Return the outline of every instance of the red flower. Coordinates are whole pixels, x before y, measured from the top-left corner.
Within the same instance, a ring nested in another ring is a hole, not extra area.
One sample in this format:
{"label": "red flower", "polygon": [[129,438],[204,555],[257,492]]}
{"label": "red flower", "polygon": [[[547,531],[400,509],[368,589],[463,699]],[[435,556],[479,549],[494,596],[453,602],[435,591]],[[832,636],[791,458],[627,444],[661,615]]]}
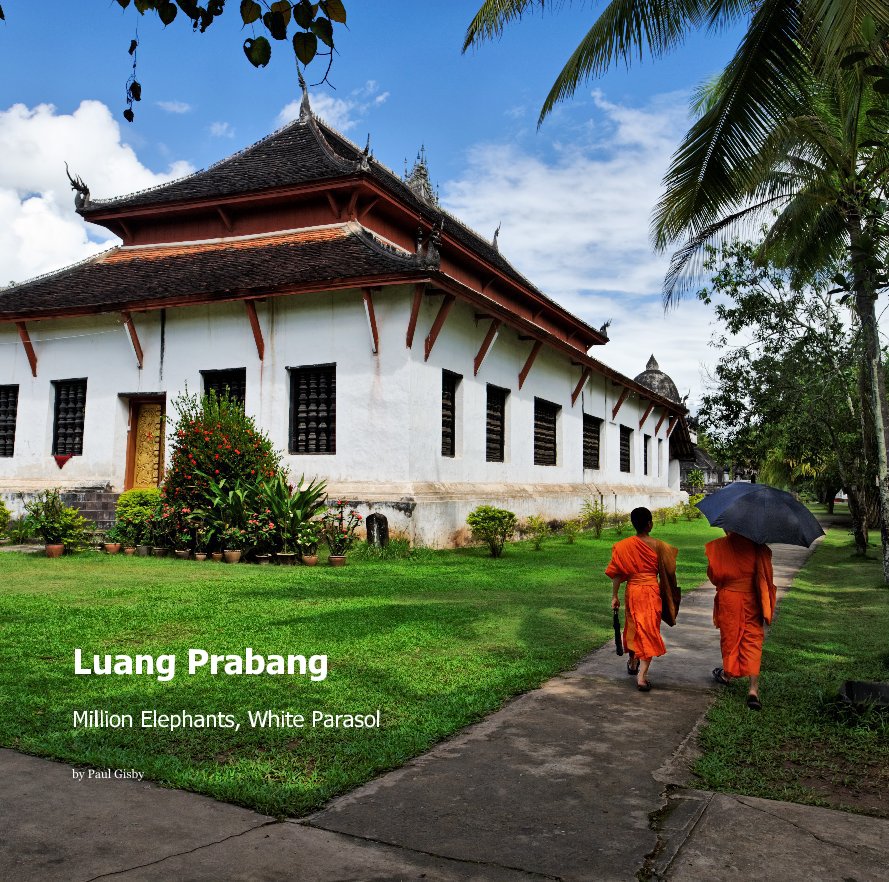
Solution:
{"label": "red flower", "polygon": [[[216,475],[220,474],[220,473],[219,469],[216,469],[215,472]],[[178,489],[177,492],[178,494]]]}

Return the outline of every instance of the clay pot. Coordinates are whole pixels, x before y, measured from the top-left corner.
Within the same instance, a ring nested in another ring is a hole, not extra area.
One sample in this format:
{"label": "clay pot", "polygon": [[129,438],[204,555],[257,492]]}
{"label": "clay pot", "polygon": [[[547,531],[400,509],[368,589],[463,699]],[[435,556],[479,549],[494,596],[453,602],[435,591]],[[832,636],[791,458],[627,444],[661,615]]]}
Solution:
{"label": "clay pot", "polygon": [[226,563],[238,563],[240,560],[243,552],[239,549],[225,549],[223,552],[223,557]]}
{"label": "clay pot", "polygon": [[130,556],[134,555],[137,549],[133,546],[128,546],[123,548],[124,555]]}
{"label": "clay pot", "polygon": [[64,551],[64,544],[46,544],[45,549],[46,558],[56,558],[61,557]]}
{"label": "clay pot", "polygon": [[317,565],[318,561],[318,555],[302,555],[301,558],[302,564],[306,566],[313,566]]}
{"label": "clay pot", "polygon": [[271,554],[260,554],[255,556],[256,562],[261,565],[268,565],[271,561]]}
{"label": "clay pot", "polygon": [[337,567],[346,566],[346,555],[329,555],[328,561],[331,566]]}
{"label": "clay pot", "polygon": [[190,549],[178,549],[174,551],[174,553],[176,558],[185,560],[189,559],[191,553]]}
{"label": "clay pot", "polygon": [[105,552],[108,554],[118,554],[121,548],[121,543],[105,543],[104,546]]}
{"label": "clay pot", "polygon": [[146,544],[141,544],[136,546],[135,552],[137,556],[148,556],[150,552],[150,547]]}
{"label": "clay pot", "polygon": [[167,556],[167,548],[159,547],[153,547],[151,551],[152,556],[159,558]]}
{"label": "clay pot", "polygon": [[205,553],[195,552],[194,557],[195,561],[206,561],[209,554]]}
{"label": "clay pot", "polygon": [[210,555],[212,561],[217,562],[222,561],[223,557],[223,552],[214,552]]}

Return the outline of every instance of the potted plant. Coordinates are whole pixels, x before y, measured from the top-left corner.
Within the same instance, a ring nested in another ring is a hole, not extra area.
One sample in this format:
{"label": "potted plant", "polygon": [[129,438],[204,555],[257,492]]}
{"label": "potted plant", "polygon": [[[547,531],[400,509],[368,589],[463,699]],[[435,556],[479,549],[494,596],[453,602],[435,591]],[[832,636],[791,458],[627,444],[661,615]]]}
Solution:
{"label": "potted plant", "polygon": [[110,529],[105,532],[104,540],[104,549],[107,554],[118,554],[122,546],[123,535],[124,529],[115,523]]}
{"label": "potted plant", "polygon": [[191,556],[192,535],[186,530],[180,530],[174,534],[174,550],[175,556],[179,559],[187,559]]}
{"label": "potted plant", "polygon": [[194,549],[195,547],[194,558],[197,561],[206,561],[208,554],[208,549],[209,531],[203,526],[200,525],[195,527],[194,536]]}
{"label": "potted plant", "polygon": [[248,542],[253,548],[256,561],[261,564],[269,564],[272,554],[276,549],[280,540],[278,527],[272,518],[270,510],[266,509],[264,513],[251,515],[247,522]]}
{"label": "potted plant", "polygon": [[45,543],[47,557],[60,557],[67,546],[69,552],[86,547],[89,522],[75,509],[65,505],[62,501],[58,489],[42,491],[30,502],[26,505],[26,510],[31,527],[34,531]]}
{"label": "potted plant", "polygon": [[297,527],[296,538],[297,545],[302,563],[308,566],[313,566],[317,564],[317,548],[321,535],[321,524],[317,521],[305,521]]}
{"label": "potted plant", "polygon": [[247,538],[246,532],[241,528],[229,525],[222,531],[223,551],[223,558],[228,563],[236,563],[240,561]]}
{"label": "potted plant", "polygon": [[343,566],[346,561],[346,554],[356,539],[355,532],[362,520],[362,516],[354,509],[346,510],[347,502],[340,500],[328,508],[327,512],[321,517],[321,533],[329,549],[329,563],[333,566]]}

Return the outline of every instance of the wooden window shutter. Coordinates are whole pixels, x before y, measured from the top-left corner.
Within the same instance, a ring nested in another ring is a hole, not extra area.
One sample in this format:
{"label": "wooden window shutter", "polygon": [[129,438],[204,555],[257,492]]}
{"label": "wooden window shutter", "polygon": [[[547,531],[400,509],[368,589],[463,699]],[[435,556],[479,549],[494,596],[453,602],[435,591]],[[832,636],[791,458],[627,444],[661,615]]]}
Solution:
{"label": "wooden window shutter", "polygon": [[583,414],[583,469],[600,469],[600,439],[602,419],[588,414]]}
{"label": "wooden window shutter", "polygon": [[336,454],[336,365],[320,365],[290,369],[291,383],[289,452],[295,454],[329,455]]}
{"label": "wooden window shutter", "polygon": [[201,372],[204,388],[204,393],[209,394],[212,390],[219,398],[225,395],[244,404],[246,395],[246,368],[223,370],[210,370]]}
{"label": "wooden window shutter", "polygon": [[461,379],[460,375],[444,370],[442,374],[441,412],[441,452],[444,457],[454,457],[456,452],[456,397],[457,387]]}
{"label": "wooden window shutter", "polygon": [[648,476],[650,465],[650,456],[651,436],[646,434],[643,439],[643,474]]}
{"label": "wooden window shutter", "polygon": [[508,394],[508,390],[489,384],[487,390],[486,439],[486,462],[504,462],[505,456],[505,427],[506,401]]}
{"label": "wooden window shutter", "polygon": [[557,416],[560,409],[559,405],[535,397],[534,402],[534,465],[555,466],[557,463]]}
{"label": "wooden window shutter", "polygon": [[87,379],[70,380],[54,381],[55,393],[53,448],[51,452],[55,455],[82,455]]}
{"label": "wooden window shutter", "polygon": [[628,473],[631,471],[631,443],[633,430],[626,426],[620,425],[620,471]]}
{"label": "wooden window shutter", "polygon": [[12,457],[14,453],[14,443],[17,417],[18,385],[5,385],[0,387],[0,457]]}

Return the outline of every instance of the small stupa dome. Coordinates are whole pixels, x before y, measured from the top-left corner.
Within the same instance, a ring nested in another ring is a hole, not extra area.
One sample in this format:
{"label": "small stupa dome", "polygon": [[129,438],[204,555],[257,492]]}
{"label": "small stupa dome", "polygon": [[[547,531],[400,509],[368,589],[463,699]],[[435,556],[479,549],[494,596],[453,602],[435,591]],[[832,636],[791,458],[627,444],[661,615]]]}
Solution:
{"label": "small stupa dome", "polygon": [[647,387],[662,397],[678,402],[681,400],[676,384],[667,374],[660,370],[658,363],[653,354],[647,362],[645,370],[634,378],[636,382]]}

